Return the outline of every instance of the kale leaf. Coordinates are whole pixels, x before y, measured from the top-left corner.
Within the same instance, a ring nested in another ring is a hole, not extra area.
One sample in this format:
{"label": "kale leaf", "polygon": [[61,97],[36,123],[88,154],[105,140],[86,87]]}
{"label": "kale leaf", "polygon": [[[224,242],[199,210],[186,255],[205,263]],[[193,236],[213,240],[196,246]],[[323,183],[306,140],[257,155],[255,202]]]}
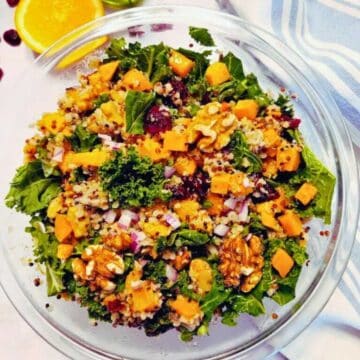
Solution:
{"label": "kale leaf", "polygon": [[191,25],[189,28],[189,34],[194,40],[202,45],[207,46],[215,46],[214,40],[206,28],[192,27]]}
{"label": "kale leaf", "polygon": [[231,52],[229,52],[222,60],[226,65],[229,71],[233,78],[239,80],[243,80],[245,77],[243,68],[242,61],[238,58]]}
{"label": "kale leaf", "polygon": [[130,148],[126,154],[122,152],[116,152],[115,158],[102,165],[99,171],[101,179],[102,188],[111,195],[112,200],[119,200],[122,207],[131,207],[148,206],[152,204],[157,198],[165,201],[169,199],[169,192],[164,190],[163,186],[165,181],[164,174],[164,169],[162,165],[158,164],[153,164],[148,157],[141,157],[134,148]]}
{"label": "kale leaf", "polygon": [[105,93],[99,95],[98,98],[93,101],[93,105],[94,109],[95,109],[99,108],[102,104],[110,101],[110,97],[109,94]]}
{"label": "kale leaf", "polygon": [[162,260],[160,260],[155,262],[153,261],[145,265],[144,270],[144,276],[146,279],[150,279],[154,281],[159,284],[161,284],[165,282],[167,278],[166,275],[166,263]]}
{"label": "kale leaf", "polygon": [[251,151],[248,146],[246,142],[245,137],[241,131],[236,130],[231,137],[230,146],[234,156],[234,165],[237,169],[247,171],[245,172],[252,173],[261,171],[262,165],[260,158]]}
{"label": "kale leaf", "polygon": [[85,152],[90,151],[95,148],[95,147],[101,143],[101,141],[97,134],[89,132],[86,128],[80,125],[78,125],[75,129],[74,133],[69,137],[68,138],[71,144],[73,150],[77,152]]}
{"label": "kale leaf", "polygon": [[127,93],[125,100],[126,122],[126,131],[132,134],[143,134],[144,132],[143,123],[146,112],[155,100],[155,93],[151,92],[148,93],[129,90]]}
{"label": "kale leaf", "polygon": [[51,200],[61,192],[60,182],[59,178],[52,176],[46,178],[44,172],[41,160],[35,160],[24,165],[18,168],[11,184],[10,190],[7,195],[5,201],[6,205],[10,208],[15,208],[16,210],[24,213],[30,215],[34,214],[46,208]]}
{"label": "kale leaf", "polygon": [[165,247],[174,247],[179,248],[183,246],[200,246],[205,244],[210,241],[210,237],[206,233],[202,233],[195,230],[185,229],[181,229],[174,232],[168,237],[162,237],[158,238],[157,249],[158,251],[162,251]]}
{"label": "kale leaf", "polygon": [[152,82],[162,81],[166,78],[171,76],[171,70],[168,64],[168,60],[169,48],[162,43],[155,45],[151,45],[144,47],[138,42],[128,44],[127,48],[125,38],[112,39],[110,46],[106,51],[108,59],[113,60],[120,60],[120,71],[124,73],[130,69],[135,68],[144,72]]}
{"label": "kale leaf", "polygon": [[300,168],[289,181],[291,185],[299,187],[302,183],[307,182],[311,183],[317,188],[318,192],[313,201],[307,207],[298,206],[297,211],[304,217],[309,217],[314,216],[322,218],[326,224],[330,224],[331,220],[331,208],[332,198],[336,181],[335,177],[321,162],[304,142],[299,131],[293,131],[291,133],[298,143],[303,146],[302,156],[303,162],[303,167]]}
{"label": "kale leaf", "polygon": [[294,111],[293,106],[288,95],[279,94],[277,100],[273,103],[278,106],[279,106],[282,114],[285,115],[289,116],[291,119],[294,115]]}

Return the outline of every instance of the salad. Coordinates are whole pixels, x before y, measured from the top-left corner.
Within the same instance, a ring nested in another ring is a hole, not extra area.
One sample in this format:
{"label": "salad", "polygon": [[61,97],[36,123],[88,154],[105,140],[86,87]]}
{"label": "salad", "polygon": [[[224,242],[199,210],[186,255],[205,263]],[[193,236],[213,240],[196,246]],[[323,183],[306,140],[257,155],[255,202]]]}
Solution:
{"label": "salad", "polygon": [[265,313],[264,296],[282,305],[294,299],[297,280],[307,259],[308,221],[314,217],[321,218],[327,225],[331,220],[331,202],[336,179],[317,158],[304,141],[299,130],[300,119],[296,118],[289,96],[283,91],[275,98],[262,90],[255,74],[245,74],[241,60],[233,54],[216,51],[214,40],[206,29],[190,27],[190,36],[207,50],[201,52],[183,48],[174,49],[162,43],[143,47],[139,42],[127,44],[123,38],[113,39],[92,73],[79,75],[79,85],[66,89],[54,113],[45,113],[37,123],[37,133],[26,141],[24,148],[24,164],[17,170],[6,199],[6,205],[32,217],[26,230],[33,238],[34,258],[46,271],[47,295],[76,300],[87,309],[90,318],[133,327],[142,327],[150,337],[176,327],[185,342],[195,335],[206,335],[212,318],[219,317],[224,325],[234,326],[241,312],[257,316]]}

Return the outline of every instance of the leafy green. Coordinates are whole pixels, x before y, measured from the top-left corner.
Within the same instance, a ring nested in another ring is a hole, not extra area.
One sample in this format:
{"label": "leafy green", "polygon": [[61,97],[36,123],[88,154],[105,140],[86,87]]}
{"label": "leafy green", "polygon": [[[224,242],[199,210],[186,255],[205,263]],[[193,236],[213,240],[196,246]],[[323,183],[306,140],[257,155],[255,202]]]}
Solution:
{"label": "leafy green", "polygon": [[189,28],[189,34],[194,40],[202,45],[207,46],[215,46],[214,40],[206,28],[192,27],[191,25]]}
{"label": "leafy green", "polygon": [[99,172],[103,189],[111,195],[112,200],[118,200],[123,207],[129,206],[131,207],[148,206],[153,203],[156,199],[167,200],[170,193],[163,189],[164,182],[165,182],[163,165],[157,164],[153,164],[149,158],[140,156],[134,148],[130,148],[126,154],[120,151],[116,153],[115,158],[101,166]]}
{"label": "leafy green", "polygon": [[189,275],[187,271],[183,270],[184,271],[179,272],[177,280],[173,288],[178,289],[179,292],[190,299],[199,300],[200,296],[191,289],[189,287],[191,283],[191,281]]}
{"label": "leafy green", "polygon": [[137,4],[141,0],[102,0],[104,4],[108,5],[115,8],[121,8],[133,6]]}
{"label": "leafy green", "polygon": [[53,176],[46,178],[43,169],[42,162],[39,160],[35,160],[24,165],[18,168],[11,184],[10,190],[5,199],[6,207],[14,208],[18,211],[31,215],[36,213],[48,206],[49,202],[61,192],[60,181],[59,179]]}
{"label": "leafy green", "polygon": [[237,169],[247,171],[245,172],[252,173],[261,171],[262,165],[260,158],[251,151],[248,146],[246,142],[245,137],[241,131],[237,130],[232,135],[230,143],[230,147],[233,153],[234,157],[234,165]]}
{"label": "leafy green", "polygon": [[145,265],[144,270],[144,276],[146,279],[150,279],[160,284],[166,281],[167,277],[166,276],[166,263],[162,260],[156,262],[152,261]]}
{"label": "leafy green", "polygon": [[101,143],[101,141],[97,134],[89,132],[86,128],[81,125],[78,125],[75,130],[74,132],[68,139],[70,142],[73,150],[77,152],[85,152],[90,151],[95,148],[95,147]]}
{"label": "leafy green", "polygon": [[304,207],[298,204],[297,211],[304,217],[309,217],[314,216],[322,218],[327,225],[331,222],[331,208],[332,198],[336,181],[335,177],[322,163],[315,155],[308,146],[305,145],[299,131],[294,131],[290,134],[295,138],[297,142],[303,146],[302,157],[304,164],[289,181],[291,185],[299,187],[302,183],[307,182],[311,183],[317,188],[318,192],[315,198],[308,206]]}
{"label": "leafy green", "polygon": [[229,52],[223,59],[222,61],[226,64],[229,71],[233,78],[239,80],[243,80],[245,77],[243,68],[242,61],[238,58],[231,52]]}
{"label": "leafy green", "polygon": [[145,332],[147,336],[156,336],[167,331],[168,330],[173,327],[171,320],[169,318],[169,311],[167,307],[166,306],[162,306],[160,310],[155,314],[154,318],[146,320],[144,324],[144,326]]}
{"label": "leafy green", "polygon": [[110,97],[109,94],[105,93],[99,95],[98,98],[93,101],[93,105],[94,109],[95,109],[99,108],[102,104],[107,102],[110,101]]}
{"label": "leafy green", "polygon": [[139,42],[131,43],[126,48],[126,42],[123,38],[112,40],[110,46],[105,52],[110,60],[120,60],[120,71],[125,72],[130,69],[135,68],[144,72],[152,82],[160,81],[171,76],[171,71],[168,65],[168,60],[169,48],[162,43],[155,45],[150,45],[143,48]]}
{"label": "leafy green", "polygon": [[68,273],[64,280],[64,285],[69,294],[73,295],[77,294],[80,298],[80,303],[82,307],[87,307],[88,313],[90,318],[97,320],[101,320],[109,322],[111,321],[111,315],[108,311],[105,306],[103,306],[100,302],[95,299],[96,294],[91,292],[89,287],[78,284],[73,278],[73,275],[70,273]]}
{"label": "leafy green", "polygon": [[286,115],[292,118],[294,115],[294,111],[293,106],[288,95],[279,94],[277,100],[273,103],[278,106],[279,106],[283,115]]}
{"label": "leafy green", "polygon": [[288,276],[282,279],[277,279],[277,283],[279,286],[279,288],[272,297],[272,299],[281,305],[284,305],[295,298],[295,292],[297,281],[301,271],[301,267],[297,265],[293,267],[293,268],[288,275]]}
{"label": "leafy green", "polygon": [[127,94],[125,100],[126,122],[126,131],[132,134],[143,134],[144,132],[143,123],[146,112],[155,100],[156,97],[154,92],[150,92],[148,93],[129,90]]}
{"label": "leafy green", "polygon": [[89,175],[86,173],[85,173],[83,168],[81,167],[76,167],[71,173],[69,179],[70,183],[79,183],[88,179]]}
{"label": "leafy green", "polygon": [[210,237],[206,233],[202,233],[195,230],[185,229],[181,229],[174,232],[168,237],[162,237],[158,238],[157,247],[157,251],[161,251],[165,248],[174,246],[177,248],[184,246],[200,246],[205,244],[210,241]]}
{"label": "leafy green", "polygon": [[268,260],[273,256],[277,249],[281,248],[287,251],[294,260],[298,265],[303,265],[308,258],[308,256],[306,252],[306,248],[300,245],[295,239],[289,238],[274,238],[268,240],[268,247],[265,256]]}
{"label": "leafy green", "polygon": [[47,295],[50,296],[56,295],[64,289],[63,281],[62,280],[64,275],[64,271],[60,268],[57,268],[53,267],[48,263],[46,263],[46,275],[47,291]]}
{"label": "leafy green", "polygon": [[266,260],[262,272],[263,272],[261,280],[252,292],[252,296],[253,294],[257,299],[261,300],[269,289],[270,289],[271,284],[275,282],[276,280],[274,276],[272,267],[270,261],[271,260]]}

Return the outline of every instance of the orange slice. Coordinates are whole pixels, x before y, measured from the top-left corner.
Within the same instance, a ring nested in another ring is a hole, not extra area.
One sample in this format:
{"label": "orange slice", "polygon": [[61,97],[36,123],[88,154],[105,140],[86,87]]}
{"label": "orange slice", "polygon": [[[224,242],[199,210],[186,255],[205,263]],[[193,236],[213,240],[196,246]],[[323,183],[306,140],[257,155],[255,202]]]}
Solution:
{"label": "orange slice", "polygon": [[[104,15],[104,8],[101,0],[25,0],[21,0],[15,11],[15,25],[18,32],[23,41],[33,50],[39,53],[43,52],[56,41],[66,34],[80,26],[94,19]],[[80,47],[63,59],[61,68],[79,59],[105,42],[107,38],[102,38],[94,40]],[[74,39],[73,37],[68,41],[70,42]],[[63,42],[62,46],[67,45]],[[81,36],[80,32],[77,36]]]}

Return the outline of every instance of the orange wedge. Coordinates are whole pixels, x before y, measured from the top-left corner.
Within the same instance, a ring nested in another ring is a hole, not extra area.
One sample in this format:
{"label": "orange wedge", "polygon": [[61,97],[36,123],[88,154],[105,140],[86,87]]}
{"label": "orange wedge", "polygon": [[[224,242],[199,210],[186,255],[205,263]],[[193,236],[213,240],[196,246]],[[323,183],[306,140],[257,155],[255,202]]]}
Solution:
{"label": "orange wedge", "polygon": [[[23,41],[33,50],[39,53],[43,52],[56,41],[66,34],[80,26],[94,19],[104,15],[104,8],[101,0],[21,0],[16,9],[15,14],[15,25],[18,32]],[[63,59],[61,68],[74,62],[104,43],[107,39],[103,37],[92,41],[80,47]],[[67,45],[63,42],[62,46]],[[69,42],[75,39],[71,38]]]}

